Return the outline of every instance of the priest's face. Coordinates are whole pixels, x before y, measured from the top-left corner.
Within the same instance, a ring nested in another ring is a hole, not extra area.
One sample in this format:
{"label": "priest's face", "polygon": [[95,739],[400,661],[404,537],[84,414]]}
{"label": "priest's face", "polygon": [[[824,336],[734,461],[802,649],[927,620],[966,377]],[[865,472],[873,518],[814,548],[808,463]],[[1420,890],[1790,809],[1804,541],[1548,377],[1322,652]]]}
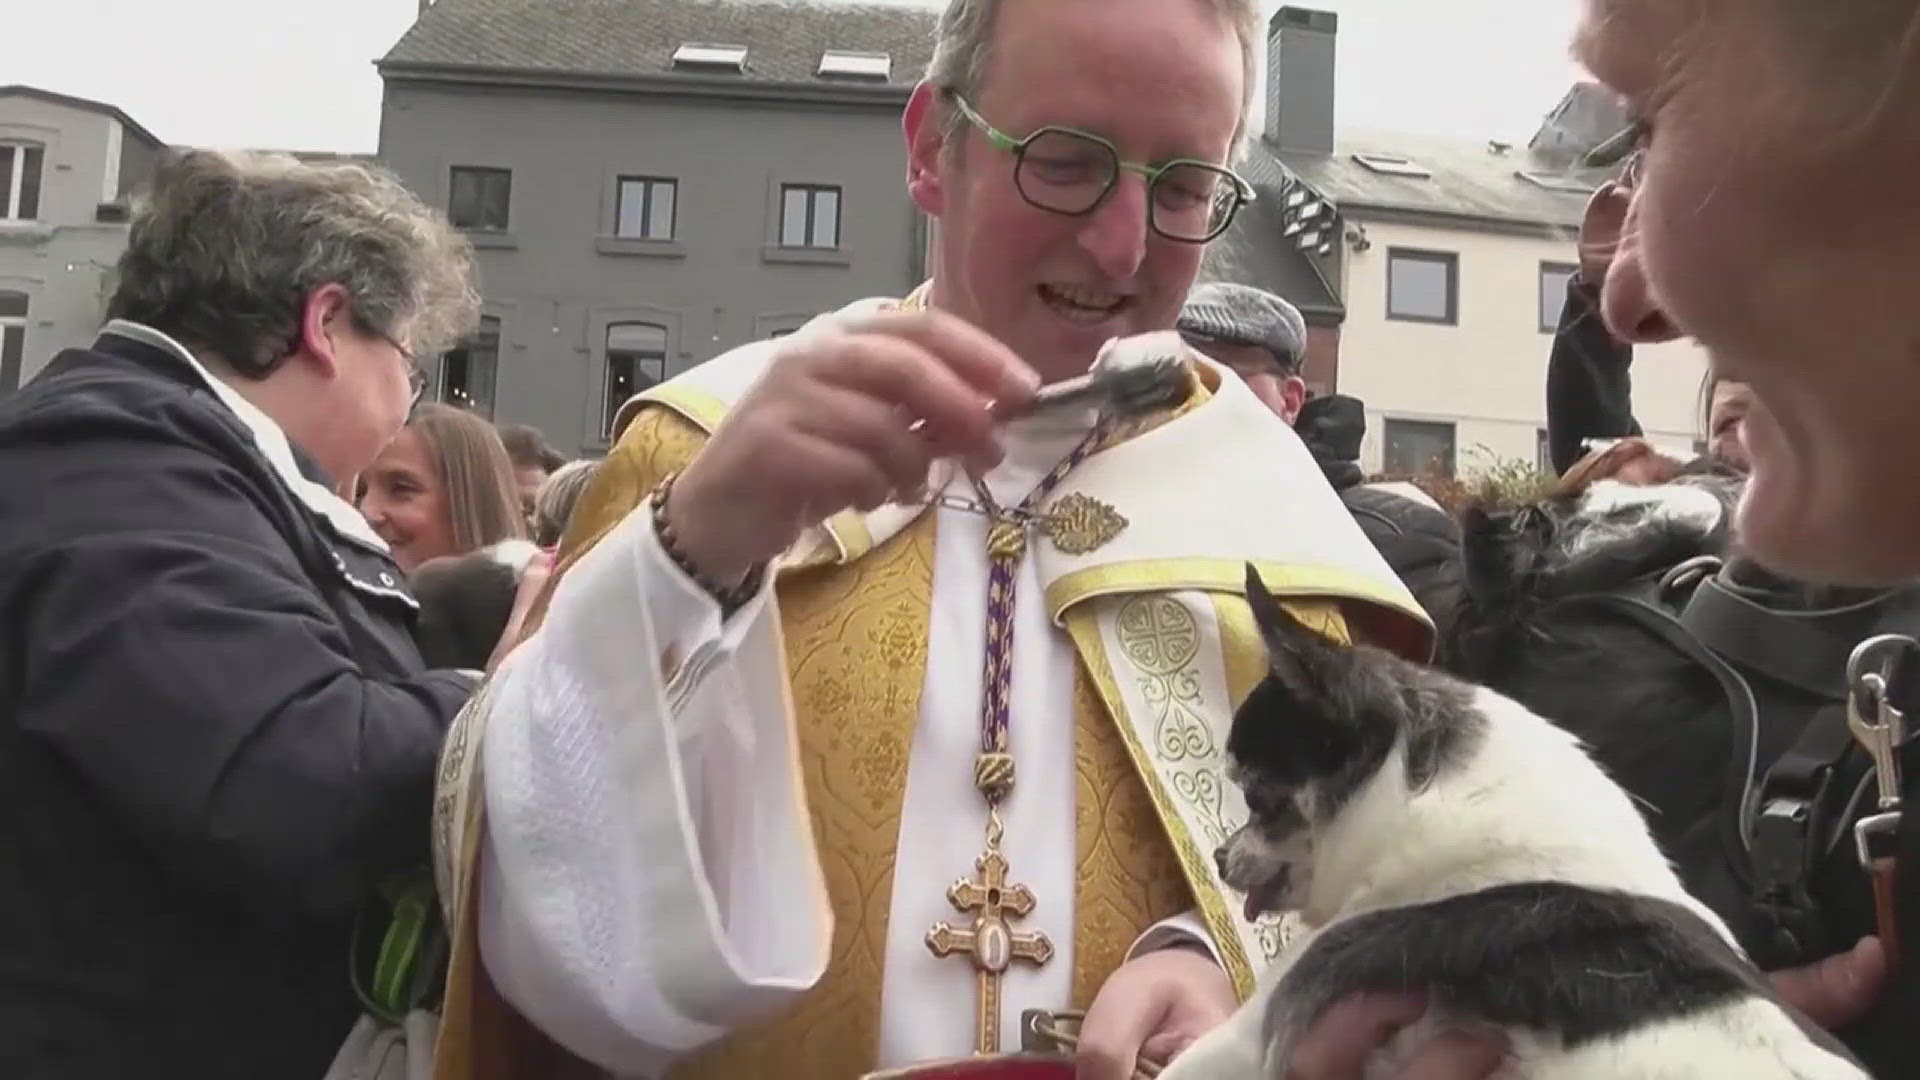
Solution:
{"label": "priest's face", "polygon": [[[1016,157],[968,122],[944,145],[941,136],[955,104],[923,84],[908,111],[909,187],[917,203],[939,221],[934,302],[1002,340],[1050,382],[1081,373],[1109,338],[1171,327],[1197,271],[1204,245],[1168,239],[1149,230],[1147,180],[1126,170],[1096,209],[1075,217],[1032,205],[1016,183]],[[1018,140],[1048,125],[1088,132],[1112,143],[1122,161],[1154,165],[1179,157],[1226,165],[1240,118],[1245,63],[1233,25],[1202,0],[1005,0],[996,19],[990,67],[967,101],[988,125]]]}

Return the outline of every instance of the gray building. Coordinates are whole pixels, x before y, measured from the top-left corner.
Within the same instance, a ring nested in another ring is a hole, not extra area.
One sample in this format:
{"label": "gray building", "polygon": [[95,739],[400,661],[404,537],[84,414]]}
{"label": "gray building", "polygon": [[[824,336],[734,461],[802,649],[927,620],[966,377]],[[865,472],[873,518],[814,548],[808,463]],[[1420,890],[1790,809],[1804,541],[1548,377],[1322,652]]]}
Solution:
{"label": "gray building", "polygon": [[25,86],[0,86],[0,396],[18,388],[62,348],[87,343],[98,328],[111,287],[112,270],[126,242],[127,196],[149,177],[164,144],[117,107]]}
{"label": "gray building", "polygon": [[438,0],[377,65],[385,83],[379,157],[428,201],[445,209],[476,246],[485,305],[481,334],[437,363],[434,393],[502,420],[535,424],[563,449],[599,453],[613,410],[631,393],[744,342],[793,330],[812,316],[864,296],[901,295],[925,275],[928,226],[905,194],[900,112],[931,51],[934,12],[901,7],[745,0]]}

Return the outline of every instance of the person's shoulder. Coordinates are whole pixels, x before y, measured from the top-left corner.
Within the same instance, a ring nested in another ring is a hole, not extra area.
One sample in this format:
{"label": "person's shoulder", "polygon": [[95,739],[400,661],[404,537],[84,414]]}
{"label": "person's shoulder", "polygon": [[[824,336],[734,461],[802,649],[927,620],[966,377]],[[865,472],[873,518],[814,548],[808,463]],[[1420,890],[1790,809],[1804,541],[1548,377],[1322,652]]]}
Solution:
{"label": "person's shoulder", "polygon": [[60,364],[0,405],[0,516],[31,515],[38,528],[15,533],[16,539],[29,533],[55,543],[60,536],[168,522],[194,524],[221,517],[216,503],[249,500],[241,474],[248,472],[249,436],[208,391],[137,368],[63,354]]}
{"label": "person's shoulder", "polygon": [[1422,534],[1457,542],[1460,535],[1458,521],[1429,495],[1412,483],[1371,482],[1353,485],[1338,492],[1370,538],[1378,539],[1377,534],[1394,535]]}
{"label": "person's shoulder", "polygon": [[25,443],[77,452],[117,439],[203,441],[235,436],[234,424],[221,422],[222,407],[208,390],[88,349],[71,349],[60,353],[42,374],[0,403],[0,448]]}

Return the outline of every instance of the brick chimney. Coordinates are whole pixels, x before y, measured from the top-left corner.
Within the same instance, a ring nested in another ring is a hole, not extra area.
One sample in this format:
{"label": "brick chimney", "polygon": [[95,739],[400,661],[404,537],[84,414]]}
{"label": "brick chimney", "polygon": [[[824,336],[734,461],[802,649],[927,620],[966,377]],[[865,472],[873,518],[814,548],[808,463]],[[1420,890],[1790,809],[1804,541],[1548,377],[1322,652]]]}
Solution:
{"label": "brick chimney", "polygon": [[1338,18],[1336,13],[1284,5],[1271,17],[1268,34],[1265,138],[1277,150],[1331,155],[1334,143],[1335,64]]}

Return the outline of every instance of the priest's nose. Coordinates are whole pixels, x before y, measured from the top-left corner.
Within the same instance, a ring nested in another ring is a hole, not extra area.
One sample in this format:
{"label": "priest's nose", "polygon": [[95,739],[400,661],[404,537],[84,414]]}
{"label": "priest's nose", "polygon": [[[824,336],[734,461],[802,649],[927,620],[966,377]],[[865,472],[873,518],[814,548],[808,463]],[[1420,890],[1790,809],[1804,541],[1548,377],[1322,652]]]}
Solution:
{"label": "priest's nose", "polygon": [[1219,876],[1224,880],[1228,872],[1228,848],[1225,844],[1215,849],[1213,854]]}

